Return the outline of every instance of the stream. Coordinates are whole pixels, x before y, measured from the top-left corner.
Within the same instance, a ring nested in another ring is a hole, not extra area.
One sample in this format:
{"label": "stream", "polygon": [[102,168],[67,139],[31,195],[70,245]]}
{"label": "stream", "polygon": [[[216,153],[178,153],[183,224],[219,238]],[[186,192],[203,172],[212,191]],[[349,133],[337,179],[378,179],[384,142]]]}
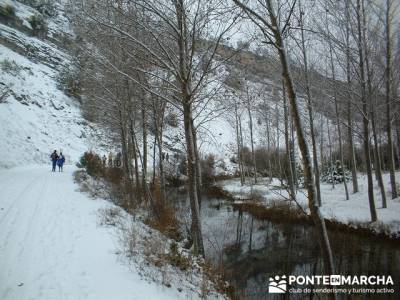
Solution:
{"label": "stream", "polygon": [[[257,220],[247,213],[234,209],[231,202],[221,199],[210,198],[203,195],[201,209],[202,229],[206,256],[216,266],[223,270],[225,277],[234,288],[236,299],[328,299],[327,293],[300,293],[298,288],[330,288],[326,286],[298,285],[294,283],[286,288],[291,293],[281,294],[271,294],[268,290],[269,277],[285,275],[323,275],[320,250],[313,226],[301,223],[275,223],[269,220]],[[361,236],[354,233],[340,232],[329,230],[329,234],[334,260],[336,274],[357,276],[366,275],[383,275],[392,277],[394,285],[360,285],[346,286],[348,293],[351,289],[351,295],[341,292],[337,293],[337,299],[400,299],[400,242]],[[176,199],[175,205],[179,216],[188,215],[188,194],[176,191],[169,194],[169,199]],[[382,291],[383,287],[390,291]],[[367,287],[368,291],[360,290]],[[343,286],[334,286],[339,289]]]}

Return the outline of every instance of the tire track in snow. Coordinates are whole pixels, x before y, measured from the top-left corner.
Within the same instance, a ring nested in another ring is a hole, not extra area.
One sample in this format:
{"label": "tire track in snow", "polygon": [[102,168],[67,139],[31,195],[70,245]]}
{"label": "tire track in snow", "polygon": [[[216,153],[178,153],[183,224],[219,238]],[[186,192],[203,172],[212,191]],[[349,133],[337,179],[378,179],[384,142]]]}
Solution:
{"label": "tire track in snow", "polygon": [[26,193],[34,184],[35,183],[41,179],[39,178],[35,178],[31,180],[14,199],[14,200],[11,201],[11,204],[5,212],[1,219],[0,220],[0,227],[6,219],[8,215],[11,211],[12,209],[17,207],[17,203],[18,204],[25,198],[21,196]]}
{"label": "tire track in snow", "polygon": [[[10,241],[15,241],[15,238],[12,238],[13,234],[18,233],[17,228],[18,228],[17,224],[22,222],[21,220],[25,221],[25,218],[23,214],[28,211],[25,209],[21,210],[21,202],[25,201],[27,197],[22,197],[26,194],[31,194],[35,187],[35,183],[39,182],[41,178],[36,177],[28,183],[22,190],[14,200],[3,218],[0,223],[0,228],[3,229],[4,227],[6,232],[4,236],[0,230],[0,235],[2,242],[0,246],[0,252],[8,247]],[[31,203],[27,200],[22,206],[29,206]],[[13,214],[9,213],[13,212]]]}
{"label": "tire track in snow", "polygon": [[[0,300],[78,300],[141,299],[145,294],[147,299],[184,299],[182,295],[169,289],[165,289],[157,284],[143,281],[138,274],[132,274],[126,266],[120,265],[114,252],[115,246],[109,232],[103,228],[97,228],[97,210],[104,207],[103,201],[92,201],[85,195],[77,191],[72,179],[73,168],[62,174],[51,174],[47,168],[35,168],[9,171],[0,171],[1,188],[0,204],[7,206],[8,213],[0,227]],[[10,180],[2,180],[8,176],[14,177]]]}
{"label": "tire track in snow", "polygon": [[33,230],[37,227],[40,221],[37,217],[38,212],[40,206],[43,206],[43,201],[40,200],[45,199],[46,199],[45,194],[48,184],[48,176],[46,176],[42,185],[41,186],[40,191],[37,196],[35,202],[35,206],[32,214],[28,222],[27,230],[24,237],[24,243],[19,252],[19,254],[20,258],[23,254],[25,250],[25,245],[28,244],[29,240],[36,237],[36,235],[35,234],[31,234]]}
{"label": "tire track in snow", "polygon": [[[27,197],[23,195],[30,195],[35,188],[36,183],[40,181],[41,177],[34,176],[33,180],[29,177],[27,181],[26,178],[17,178],[20,180],[16,186],[17,189],[22,187],[22,189],[15,198],[10,196],[7,200],[11,202],[5,214],[1,219],[0,236],[2,243],[0,246],[0,260],[2,268],[0,275],[0,277],[11,278],[15,267],[17,267],[16,260],[18,260],[19,256],[15,255],[16,250],[23,244],[23,240],[21,241],[20,236],[21,232],[17,229],[21,229],[18,224],[25,221],[24,212],[30,211],[26,209],[21,210],[21,204],[24,209],[32,203],[20,203],[26,201]],[[7,295],[13,291],[13,286],[8,286],[3,293],[2,299],[6,299]],[[14,289],[20,287],[16,286],[21,282],[15,282]],[[17,179],[12,177],[12,172],[9,177],[15,181]],[[13,192],[12,185],[10,183],[9,188]],[[2,205],[7,203],[2,202]],[[4,279],[0,281],[5,281],[5,278]]]}

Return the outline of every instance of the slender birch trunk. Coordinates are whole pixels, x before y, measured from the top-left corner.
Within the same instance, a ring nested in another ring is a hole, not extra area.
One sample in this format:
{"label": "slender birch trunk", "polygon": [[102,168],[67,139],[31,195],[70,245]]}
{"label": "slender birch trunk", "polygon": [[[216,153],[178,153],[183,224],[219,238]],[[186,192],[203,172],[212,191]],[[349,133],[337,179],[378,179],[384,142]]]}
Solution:
{"label": "slender birch trunk", "polygon": [[357,175],[357,169],[355,153],[353,129],[353,123],[352,106],[353,94],[351,76],[351,70],[350,47],[350,12],[349,1],[351,0],[346,0],[345,3],[346,27],[346,77],[348,89],[347,92],[347,124],[348,132],[347,130],[348,140],[348,150],[350,155],[352,178],[353,193],[359,192],[358,182]]}
{"label": "slender birch trunk", "polygon": [[369,115],[368,104],[366,94],[365,69],[365,61],[363,45],[363,39],[365,26],[362,5],[363,7],[364,0],[357,0],[356,12],[357,18],[358,49],[359,61],[360,82],[361,86],[361,93],[363,128],[363,141],[368,185],[368,195],[370,210],[371,217],[371,221],[373,222],[377,221],[377,216],[374,199],[373,184],[371,161],[370,153],[369,130]]}
{"label": "slender birch trunk", "polygon": [[290,146],[289,135],[288,112],[286,94],[284,83],[282,81],[282,94],[283,98],[284,114],[284,131],[285,139],[286,157],[288,162],[289,172],[288,181],[290,197],[291,201],[296,199],[295,185],[294,184],[293,167],[291,161]]}
{"label": "slender birch trunk", "polygon": [[299,18],[301,31],[301,50],[303,58],[304,68],[304,73],[305,87],[307,99],[308,117],[309,119],[310,133],[312,145],[312,151],[314,171],[314,179],[316,188],[316,192],[317,202],[320,207],[322,204],[321,198],[320,183],[320,175],[318,161],[316,142],[315,138],[314,119],[313,107],[310,86],[309,80],[308,59],[306,50],[304,32],[303,15],[301,5],[301,1],[299,0],[298,1],[300,12],[300,16]]}
{"label": "slender birch trunk", "polygon": [[388,150],[389,161],[390,179],[392,198],[393,199],[397,198],[398,196],[395,177],[395,170],[394,155],[392,131],[392,114],[391,109],[392,93],[391,89],[392,85],[392,56],[391,33],[391,12],[392,0],[386,0],[386,26],[385,30],[386,46],[386,57],[385,80],[385,87],[386,109],[386,126],[387,130]]}
{"label": "slender birch trunk", "polygon": [[254,178],[254,183],[257,183],[257,173],[256,158],[254,146],[253,131],[253,122],[251,110],[250,106],[250,102],[248,90],[247,91],[247,107],[249,119],[250,138],[252,155],[253,166]]}

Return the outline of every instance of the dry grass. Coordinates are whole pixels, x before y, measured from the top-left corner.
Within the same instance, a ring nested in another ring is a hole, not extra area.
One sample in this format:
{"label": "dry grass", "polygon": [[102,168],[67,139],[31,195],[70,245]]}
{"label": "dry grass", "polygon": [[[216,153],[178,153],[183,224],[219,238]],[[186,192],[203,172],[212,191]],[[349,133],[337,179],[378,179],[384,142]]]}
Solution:
{"label": "dry grass", "polygon": [[118,207],[107,207],[109,208],[104,208],[100,209],[98,213],[99,215],[99,221],[100,225],[105,226],[116,226],[121,223],[122,212],[120,208]]}
{"label": "dry grass", "polygon": [[132,226],[121,226],[120,231],[119,241],[126,256],[128,257],[132,257],[136,254],[138,253],[137,247],[138,245],[138,241],[137,239],[139,235],[138,231],[137,231],[135,226],[131,225]]}
{"label": "dry grass", "polygon": [[171,239],[179,241],[182,237],[180,231],[180,223],[177,219],[175,215],[175,210],[171,207],[166,205],[162,211],[160,212],[159,216],[148,217],[144,222],[146,224],[162,233]]}
{"label": "dry grass", "polygon": [[153,188],[153,206],[152,204],[153,215],[145,220],[145,224],[146,224],[162,233],[166,236],[179,242],[182,238],[180,231],[180,223],[177,218],[175,212],[175,208],[168,203],[161,200],[161,195],[160,186],[157,182]]}
{"label": "dry grass", "polygon": [[201,295],[206,294],[209,290],[210,286],[208,284],[209,282],[213,282],[217,291],[222,294],[227,295],[231,299],[235,299],[235,288],[225,279],[227,275],[223,267],[216,268],[212,262],[206,259],[201,265],[202,269],[204,273],[203,282],[204,282],[201,287]]}
{"label": "dry grass", "polygon": [[73,173],[73,178],[75,183],[80,184],[88,179],[88,176],[85,170],[81,169],[77,170]]}

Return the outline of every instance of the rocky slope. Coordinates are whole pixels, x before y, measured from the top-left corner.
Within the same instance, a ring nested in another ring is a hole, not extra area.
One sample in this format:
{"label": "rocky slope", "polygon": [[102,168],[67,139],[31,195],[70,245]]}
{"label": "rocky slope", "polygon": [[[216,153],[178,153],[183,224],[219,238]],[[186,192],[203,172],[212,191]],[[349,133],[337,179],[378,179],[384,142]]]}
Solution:
{"label": "rocky slope", "polygon": [[[63,7],[61,3],[46,7],[35,5],[36,1],[20,1],[0,0],[0,7],[0,141],[0,167],[10,167],[23,164],[34,164],[48,162],[49,152],[55,149],[61,150],[66,154],[67,162],[74,162],[85,149],[87,149],[86,138],[92,134],[92,130],[87,122],[81,117],[79,102],[65,93],[60,79],[70,66],[70,57],[66,49],[69,41],[73,36],[68,25],[68,21],[63,13]],[[21,2],[29,3],[33,6],[26,5]]]}

